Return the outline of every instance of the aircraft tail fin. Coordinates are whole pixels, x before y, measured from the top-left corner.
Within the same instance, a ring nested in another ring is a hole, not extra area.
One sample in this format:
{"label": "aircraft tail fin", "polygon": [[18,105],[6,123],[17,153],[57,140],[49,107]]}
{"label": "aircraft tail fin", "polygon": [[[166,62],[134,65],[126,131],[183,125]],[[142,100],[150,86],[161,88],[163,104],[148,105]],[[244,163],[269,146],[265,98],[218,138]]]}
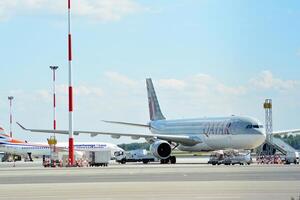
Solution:
{"label": "aircraft tail fin", "polygon": [[27,141],[23,141],[21,140],[15,139],[9,135],[5,133],[5,129],[4,131],[3,127],[0,126],[0,144],[10,144],[23,143],[27,143]]}
{"label": "aircraft tail fin", "polygon": [[0,144],[6,144],[12,139],[9,135],[5,134],[5,132],[3,128],[1,126],[0,129]]}
{"label": "aircraft tail fin", "polygon": [[4,128],[0,127],[0,140],[9,140],[12,138],[10,136],[6,134]]}
{"label": "aircraft tail fin", "polygon": [[146,79],[147,90],[148,96],[148,103],[149,107],[150,119],[151,121],[160,120],[164,120],[165,118],[161,111],[157,98],[153,84],[151,78],[147,78],[149,79]]}
{"label": "aircraft tail fin", "polygon": [[1,126],[0,129],[0,134],[4,134],[4,130]]}

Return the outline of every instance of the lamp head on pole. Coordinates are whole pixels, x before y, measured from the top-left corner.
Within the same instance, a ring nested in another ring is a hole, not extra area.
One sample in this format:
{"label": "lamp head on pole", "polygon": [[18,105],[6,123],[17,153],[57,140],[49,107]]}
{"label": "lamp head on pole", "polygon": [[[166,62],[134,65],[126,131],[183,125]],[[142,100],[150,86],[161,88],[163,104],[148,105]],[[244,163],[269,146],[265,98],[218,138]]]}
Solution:
{"label": "lamp head on pole", "polygon": [[50,66],[50,69],[54,70],[58,69],[58,66]]}

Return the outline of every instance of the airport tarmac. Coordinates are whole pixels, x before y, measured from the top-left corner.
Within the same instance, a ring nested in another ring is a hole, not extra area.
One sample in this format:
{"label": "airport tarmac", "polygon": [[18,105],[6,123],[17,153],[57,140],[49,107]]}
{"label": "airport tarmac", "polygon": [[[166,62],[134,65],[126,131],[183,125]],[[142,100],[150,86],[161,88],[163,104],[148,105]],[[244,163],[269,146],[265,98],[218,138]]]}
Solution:
{"label": "airport tarmac", "polygon": [[293,196],[296,200],[300,194],[300,165],[258,165],[254,164],[249,166],[212,166],[204,164],[198,164],[196,158],[195,162],[184,162],[174,165],[170,165],[150,164],[146,165],[140,164],[112,164],[108,167],[102,168],[51,168],[46,169],[41,167],[39,162],[31,163],[16,163],[16,167],[7,166],[10,164],[0,164],[0,199],[118,199],[183,199],[187,198],[192,199],[291,199]]}

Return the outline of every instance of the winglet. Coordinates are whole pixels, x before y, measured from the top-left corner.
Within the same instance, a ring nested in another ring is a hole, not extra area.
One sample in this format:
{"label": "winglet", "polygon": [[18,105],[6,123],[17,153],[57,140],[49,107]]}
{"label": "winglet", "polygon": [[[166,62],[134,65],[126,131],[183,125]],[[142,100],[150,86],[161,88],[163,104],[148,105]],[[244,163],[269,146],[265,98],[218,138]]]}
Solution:
{"label": "winglet", "polygon": [[16,121],[17,125],[18,125],[24,130],[29,130],[27,129],[19,123],[17,122]]}

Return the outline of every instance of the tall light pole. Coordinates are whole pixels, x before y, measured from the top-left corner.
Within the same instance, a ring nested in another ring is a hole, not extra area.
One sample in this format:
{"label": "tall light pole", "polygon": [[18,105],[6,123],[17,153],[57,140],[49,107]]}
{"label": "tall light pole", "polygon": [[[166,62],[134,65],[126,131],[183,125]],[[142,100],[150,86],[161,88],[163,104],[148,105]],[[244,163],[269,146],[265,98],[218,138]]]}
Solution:
{"label": "tall light pole", "polygon": [[[57,126],[56,119],[56,71],[58,68],[58,66],[50,66],[50,70],[51,68],[53,75],[52,73],[53,77],[53,130],[56,130],[56,124]],[[53,138],[54,142],[53,140],[53,153],[57,152],[56,151],[56,137],[54,132]]]}
{"label": "tall light pole", "polygon": [[15,98],[12,96],[10,96],[8,97],[10,109],[10,137],[12,137],[12,100]]}
{"label": "tall light pole", "polygon": [[[53,77],[53,129],[56,130],[56,71],[58,68],[58,66],[50,66],[50,70],[51,68],[53,75],[52,73]],[[55,137],[55,132],[54,135]]]}
{"label": "tall light pole", "polygon": [[74,147],[73,128],[73,95],[72,76],[72,47],[71,28],[71,0],[68,0],[68,55],[69,75],[69,163],[72,167],[74,164]]}

